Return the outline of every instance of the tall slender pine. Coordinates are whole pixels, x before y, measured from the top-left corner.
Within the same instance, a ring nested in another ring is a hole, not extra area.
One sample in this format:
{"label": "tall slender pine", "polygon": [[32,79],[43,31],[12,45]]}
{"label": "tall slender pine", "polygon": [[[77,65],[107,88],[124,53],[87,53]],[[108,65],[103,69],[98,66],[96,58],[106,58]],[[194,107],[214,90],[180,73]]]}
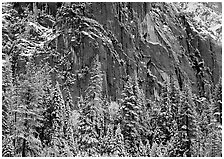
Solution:
{"label": "tall slender pine", "polygon": [[103,116],[102,99],[101,101],[102,95],[101,96],[102,90],[102,81],[101,64],[100,64],[98,55],[97,54],[96,58],[93,63],[93,66],[90,73],[90,78],[89,85],[86,91],[84,102],[83,106],[80,111],[81,114],[79,120],[79,127],[78,125],[79,137],[78,142],[79,146],[79,150],[81,153],[81,155],[94,156],[98,156],[98,150],[99,140],[98,140],[102,131]]}

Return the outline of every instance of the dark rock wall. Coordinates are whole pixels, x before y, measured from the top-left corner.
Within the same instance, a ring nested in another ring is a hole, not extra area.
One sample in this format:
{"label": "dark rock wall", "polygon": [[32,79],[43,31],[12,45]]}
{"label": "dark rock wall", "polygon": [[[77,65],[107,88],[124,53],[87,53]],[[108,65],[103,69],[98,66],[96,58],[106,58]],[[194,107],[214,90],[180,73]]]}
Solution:
{"label": "dark rock wall", "polygon": [[[156,98],[159,92],[161,83],[165,81],[169,81],[172,76],[176,80],[176,84],[181,88],[185,82],[192,86],[194,92],[205,95],[205,83],[213,82],[217,83],[218,79],[221,75],[221,46],[217,45],[210,37],[200,34],[183,15],[182,17],[172,4],[162,3],[93,3],[90,9],[90,15],[104,28],[103,36],[94,39],[98,46],[96,47],[90,44],[92,39],[86,38],[83,42],[79,57],[81,61],[81,65],[91,67],[91,61],[96,54],[100,55],[104,76],[104,92],[113,100],[117,100],[122,90],[127,75],[132,75],[135,69],[137,72],[140,84],[146,93],[146,98]],[[77,89],[85,90],[89,79],[81,79],[74,88],[74,96],[78,96]],[[202,68],[197,68],[199,63],[204,61]],[[196,58],[195,53],[197,49],[199,55]],[[198,75],[202,70],[204,75]]]}
{"label": "dark rock wall", "polygon": [[[66,34],[59,36],[56,42],[56,48],[59,53],[64,54],[66,49],[70,50],[71,54],[67,55],[68,60],[72,63],[72,67],[69,71],[75,74],[76,81],[70,88],[74,101],[76,101],[80,95],[85,95],[85,89],[87,88],[89,79],[89,73],[94,57],[98,54],[102,66],[102,70],[104,81],[103,93],[115,101],[120,98],[121,93],[123,86],[127,79],[127,75],[132,75],[136,70],[138,77],[139,83],[145,92],[147,98],[157,98],[164,81],[170,81],[171,78],[175,80],[176,85],[182,88],[185,83],[189,84],[195,93],[205,96],[209,83],[217,83],[221,73],[221,50],[222,52],[221,44],[217,44],[211,37],[202,34],[194,27],[189,19],[177,11],[176,7],[170,3],[152,3],[148,2],[122,3],[112,3],[107,2],[103,3],[93,3],[86,8],[88,13],[84,19],[83,28],[78,39],[79,43],[71,42],[71,48],[66,45],[72,39]],[[82,76],[78,76],[81,72]]]}
{"label": "dark rock wall", "polygon": [[[217,83],[218,79],[221,75],[221,46],[217,45],[211,38],[205,35],[201,35],[184,16],[181,16],[172,4],[162,3],[93,3],[90,10],[93,19],[103,26],[105,39],[97,38],[98,47],[96,48],[89,45],[90,41],[88,38],[83,44],[84,46],[81,52],[83,61],[82,65],[87,65],[91,67],[90,63],[95,54],[99,54],[102,65],[105,78],[104,84],[105,88],[105,93],[110,96],[112,100],[118,99],[127,75],[132,75],[135,69],[137,72],[140,84],[145,91],[147,98],[154,98],[155,94],[159,92],[159,83],[170,80],[170,77],[175,77],[177,86],[182,87],[185,82],[192,86],[194,92],[204,94],[204,87],[202,83],[211,82]],[[86,80],[82,80],[80,88],[85,88],[86,84]],[[199,68],[198,64],[204,61],[204,65]],[[107,47],[104,43],[109,43],[111,48]],[[204,75],[198,75],[202,70]],[[195,55],[196,50],[199,55]]]}

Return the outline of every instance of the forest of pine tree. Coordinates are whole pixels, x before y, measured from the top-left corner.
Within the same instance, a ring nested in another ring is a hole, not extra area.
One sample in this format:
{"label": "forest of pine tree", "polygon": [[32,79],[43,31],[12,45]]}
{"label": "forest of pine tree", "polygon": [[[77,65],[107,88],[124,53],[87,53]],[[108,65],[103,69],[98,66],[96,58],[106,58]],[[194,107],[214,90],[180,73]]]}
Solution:
{"label": "forest of pine tree", "polygon": [[[96,53],[89,61],[90,65],[75,72],[71,71],[75,61],[81,62],[74,54],[78,49],[83,37],[88,31],[97,32],[102,29],[96,22],[90,19],[88,13],[84,13],[89,4],[82,3],[72,4],[57,4],[56,10],[46,4],[31,3],[22,5],[17,2],[11,3],[2,3],[2,101],[2,157],[82,157],[91,156],[104,157],[108,156],[119,157],[222,157],[222,81],[221,76],[218,83],[212,85],[210,94],[205,96],[201,93],[195,93],[189,83],[185,81],[180,89],[175,78],[165,81],[157,98],[148,98],[140,82],[141,77],[136,70],[126,76],[120,92],[116,90],[117,96],[116,100],[112,99],[109,94],[105,76],[104,66],[101,61],[102,57]],[[71,87],[83,76],[88,81],[86,86],[75,90]],[[64,45],[54,39],[60,34],[64,35]],[[47,28],[53,27],[53,34],[48,34]],[[79,93],[78,97],[73,96],[72,91]],[[70,33],[75,36],[69,37]],[[84,27],[88,27],[85,32]]]}

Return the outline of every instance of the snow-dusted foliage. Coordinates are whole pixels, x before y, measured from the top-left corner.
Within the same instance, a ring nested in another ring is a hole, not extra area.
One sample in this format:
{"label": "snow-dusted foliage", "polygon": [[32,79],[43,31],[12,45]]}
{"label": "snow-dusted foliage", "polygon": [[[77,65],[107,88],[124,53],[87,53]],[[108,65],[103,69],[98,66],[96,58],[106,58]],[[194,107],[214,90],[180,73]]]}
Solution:
{"label": "snow-dusted foliage", "polygon": [[160,3],[156,2],[145,3],[141,2],[114,2],[110,3],[78,2],[8,2],[2,4],[2,157],[163,157],[222,157],[222,89],[220,47],[222,40],[222,24],[221,3],[201,2]]}

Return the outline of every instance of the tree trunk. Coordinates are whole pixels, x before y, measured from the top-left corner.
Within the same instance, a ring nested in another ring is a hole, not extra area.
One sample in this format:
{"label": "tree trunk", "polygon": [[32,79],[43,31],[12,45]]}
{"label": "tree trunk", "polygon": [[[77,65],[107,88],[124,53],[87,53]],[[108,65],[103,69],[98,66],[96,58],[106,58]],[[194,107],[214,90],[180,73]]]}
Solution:
{"label": "tree trunk", "polygon": [[[22,157],[26,157],[26,134],[24,134],[24,136],[22,148]],[[25,121],[24,126],[26,129],[27,127],[27,121]],[[26,120],[28,116],[26,112],[25,116]],[[28,132],[28,129],[25,130]],[[26,132],[25,131],[25,133],[26,133]]]}
{"label": "tree trunk", "polygon": [[187,130],[187,140],[188,138],[187,145],[187,151],[186,155],[187,157],[191,157],[190,148],[191,143],[190,140],[189,129],[189,125],[188,116],[186,116],[186,120]]}
{"label": "tree trunk", "polygon": [[22,157],[26,157],[25,148],[26,144],[26,140],[24,138],[23,140],[22,153]]}

